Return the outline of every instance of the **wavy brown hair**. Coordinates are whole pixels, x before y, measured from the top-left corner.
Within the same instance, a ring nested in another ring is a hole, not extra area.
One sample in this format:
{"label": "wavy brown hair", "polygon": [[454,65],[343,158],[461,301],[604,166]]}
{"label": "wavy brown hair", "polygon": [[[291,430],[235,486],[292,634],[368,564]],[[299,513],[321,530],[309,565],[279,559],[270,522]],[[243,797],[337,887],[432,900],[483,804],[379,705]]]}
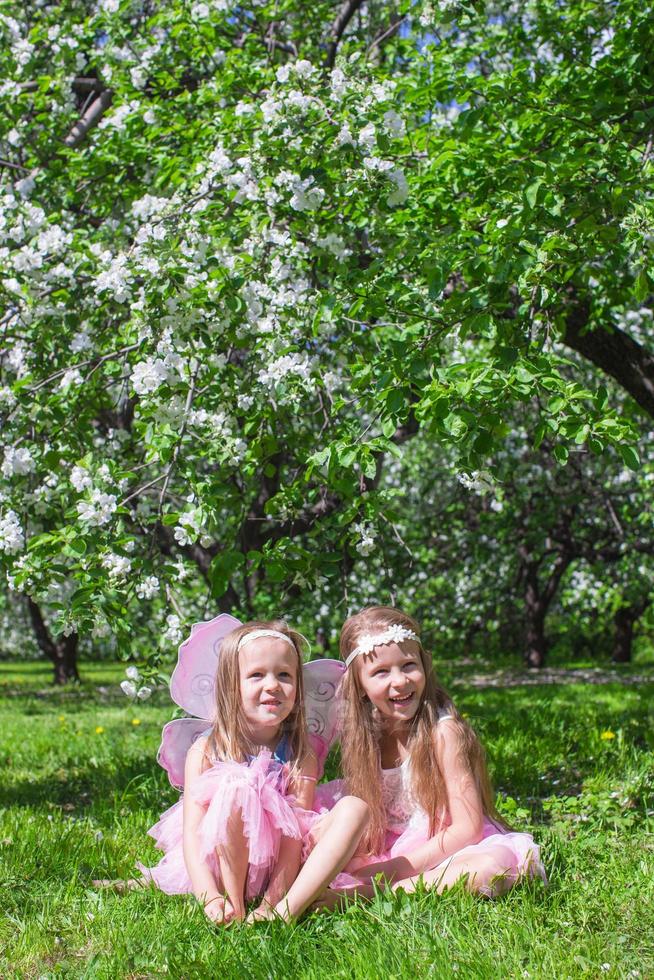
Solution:
{"label": "wavy brown hair", "polygon": [[255,630],[268,629],[282,633],[290,639],[297,656],[297,672],[296,695],[294,708],[282,724],[282,733],[288,736],[293,763],[291,773],[292,779],[311,751],[308,741],[304,705],[304,693],[301,646],[305,639],[282,620],[251,621],[235,629],[224,638],[221,644],[215,683],[216,713],[207,741],[205,752],[206,759],[245,761],[248,755],[256,754],[258,748],[249,738],[243,714],[240,690],[239,643],[247,634]]}
{"label": "wavy brown hair", "polygon": [[[460,756],[474,778],[485,813],[504,826],[497,814],[483,749],[475,732],[455,708],[449,695],[436,679],[431,660],[419,640],[420,657],[425,674],[426,683],[417,712],[410,723],[411,729],[407,748],[411,761],[412,794],[429,818],[430,835],[434,835],[443,825],[447,811],[447,792],[437,755],[434,735],[440,713],[451,713],[457,732]],[[359,659],[357,656],[344,675],[341,688],[343,708],[342,766],[349,792],[365,801],[370,809],[370,819],[364,845],[371,854],[379,853],[384,849],[386,817],[382,794],[381,759],[379,744],[381,729],[372,705],[361,687]],[[420,627],[411,617],[392,607],[372,606],[350,617],[343,626],[340,639],[340,653],[343,660],[354,650],[363,634],[384,632],[391,625],[398,624],[420,635]]]}

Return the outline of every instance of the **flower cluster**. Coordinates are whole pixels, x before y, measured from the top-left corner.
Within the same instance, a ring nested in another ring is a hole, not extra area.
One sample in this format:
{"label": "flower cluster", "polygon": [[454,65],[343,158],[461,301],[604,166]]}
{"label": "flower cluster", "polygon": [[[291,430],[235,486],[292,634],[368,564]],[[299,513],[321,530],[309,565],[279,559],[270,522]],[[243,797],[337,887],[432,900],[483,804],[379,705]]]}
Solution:
{"label": "flower cluster", "polygon": [[127,679],[121,682],[120,687],[124,694],[131,699],[146,700],[151,696],[154,688],[150,685],[140,685],[141,675],[137,667],[131,666],[125,670]]}
{"label": "flower cluster", "polygon": [[8,510],[4,515],[0,515],[0,551],[10,554],[14,554],[20,552],[24,547],[25,542],[24,535],[20,522],[16,513],[12,510]]}

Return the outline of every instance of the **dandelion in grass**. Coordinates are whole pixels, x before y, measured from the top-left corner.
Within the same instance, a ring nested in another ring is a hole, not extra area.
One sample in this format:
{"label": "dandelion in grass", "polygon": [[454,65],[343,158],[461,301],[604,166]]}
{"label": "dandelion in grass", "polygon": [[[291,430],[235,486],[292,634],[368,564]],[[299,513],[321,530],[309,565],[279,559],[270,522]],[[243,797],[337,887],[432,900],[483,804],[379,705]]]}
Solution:
{"label": "dandelion in grass", "polygon": [[131,722],[132,726],[136,727],[140,725],[142,721],[138,718],[133,718]]}
{"label": "dandelion in grass", "polygon": [[616,736],[614,732],[610,730],[606,730],[601,733],[600,738],[605,741],[613,740]]}
{"label": "dandelion in grass", "polygon": [[95,729],[95,734],[99,734],[97,735],[103,734],[105,730],[103,726],[97,726]]}

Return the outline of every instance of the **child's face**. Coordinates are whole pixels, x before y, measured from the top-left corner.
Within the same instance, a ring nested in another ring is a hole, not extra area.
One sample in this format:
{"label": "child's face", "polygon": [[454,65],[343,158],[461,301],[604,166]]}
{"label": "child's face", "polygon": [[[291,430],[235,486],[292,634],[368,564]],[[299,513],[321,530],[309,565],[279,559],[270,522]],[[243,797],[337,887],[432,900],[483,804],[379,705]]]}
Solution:
{"label": "child's face", "polygon": [[361,688],[384,719],[397,723],[410,721],[417,712],[426,681],[418,644],[407,640],[400,644],[392,643],[382,646],[377,646],[371,654],[357,657]]}
{"label": "child's face", "polygon": [[239,652],[240,694],[245,720],[253,731],[278,727],[290,714],[295,704],[297,689],[297,654],[290,644],[276,638],[261,637],[246,644]]}

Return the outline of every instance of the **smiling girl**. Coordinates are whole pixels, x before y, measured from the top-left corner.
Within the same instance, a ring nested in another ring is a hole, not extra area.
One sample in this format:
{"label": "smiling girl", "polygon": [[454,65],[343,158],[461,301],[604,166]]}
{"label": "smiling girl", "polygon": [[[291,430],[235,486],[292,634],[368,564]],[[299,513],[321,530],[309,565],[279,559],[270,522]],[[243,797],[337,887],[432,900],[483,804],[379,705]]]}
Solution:
{"label": "smiling girl", "polygon": [[347,620],[342,630],[340,648],[346,667],[341,689],[344,706],[342,761],[347,791],[368,803],[370,817],[362,849],[347,867],[361,882],[355,889],[364,896],[372,891],[372,879],[379,874],[393,887],[413,891],[419,879],[440,891],[464,877],[469,890],[491,896],[502,893],[524,876],[544,875],[537,846],[529,834],[511,832],[496,813],[482,747],[471,726],[464,720],[434,676],[431,660],[421,644],[419,624],[399,610],[381,606],[368,608]]}
{"label": "smiling girl", "polygon": [[367,807],[359,799],[343,798],[321,821],[321,838],[308,856],[300,880],[295,880],[300,866],[303,842],[318,817],[311,811],[317,774],[317,759],[309,745],[304,713],[301,647],[303,637],[281,621],[252,622],[231,631],[220,643],[217,671],[214,684],[216,701],[213,725],[194,742],[186,756],[183,799],[169,809],[149,832],[166,854],[155,868],[141,868],[145,878],[169,894],[192,892],[202,904],[208,919],[221,924],[245,918],[247,901],[258,897],[262,901],[252,917],[297,917],[351,858],[367,822]]}

